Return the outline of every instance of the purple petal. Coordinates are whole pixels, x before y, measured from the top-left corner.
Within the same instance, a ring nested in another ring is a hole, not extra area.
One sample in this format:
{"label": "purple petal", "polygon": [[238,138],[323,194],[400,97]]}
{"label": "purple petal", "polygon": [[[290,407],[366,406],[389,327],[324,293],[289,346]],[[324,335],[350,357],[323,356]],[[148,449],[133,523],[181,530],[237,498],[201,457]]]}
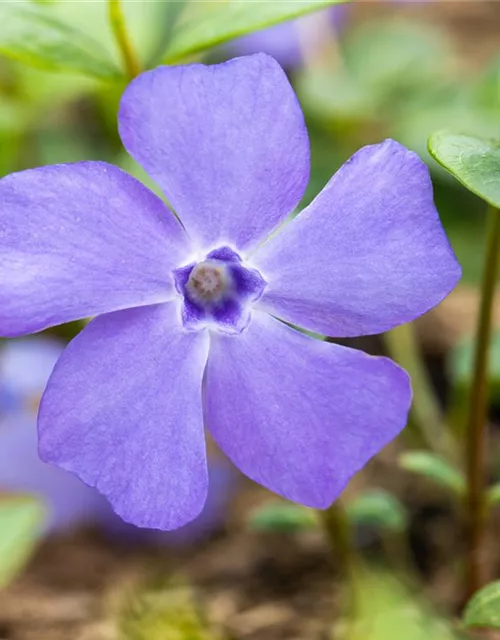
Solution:
{"label": "purple petal", "polygon": [[114,540],[118,539],[124,542],[137,544],[144,543],[171,546],[182,546],[200,542],[223,528],[227,513],[228,504],[236,489],[240,475],[227,459],[221,456],[209,457],[208,469],[209,485],[207,499],[202,511],[198,517],[186,525],[173,531],[162,531],[139,528],[125,522],[116,516],[111,510],[101,519],[101,525],[104,530]]}
{"label": "purple petal", "polygon": [[171,271],[186,255],[187,239],[181,227],[161,200],[133,178],[115,167],[98,161],[50,166],[13,174],[0,180],[0,335],[11,336],[38,331],[49,326],[104,312],[168,300],[173,294]]}
{"label": "purple petal", "polygon": [[42,401],[39,418],[40,455],[44,461],[56,464],[78,475],[84,482],[95,487],[109,499],[115,511],[125,520],[139,526],[168,530],[176,528],[195,518],[203,507],[207,492],[207,474],[201,403],[201,383],[208,350],[207,332],[183,332],[176,303],[116,312],[95,319],[70,344],[55,367]]}
{"label": "purple petal", "polygon": [[461,269],[449,245],[434,205],[432,187],[427,167],[416,155],[394,141],[387,140],[381,144],[363,147],[341,168],[310,206],[259,250],[251,260],[269,284],[258,305],[274,315],[310,330],[337,337],[379,333],[418,317],[436,305],[454,288],[461,276]]}
{"label": "purple petal", "polygon": [[325,508],[338,496],[354,473],[405,427],[411,396],[408,375],[390,360],[368,356],[361,352],[307,337],[266,314],[255,312],[249,328],[236,338],[213,333],[206,377],[206,410],[207,424],[216,442],[240,470],[252,479],[286,498],[312,507]]}
{"label": "purple petal", "polygon": [[309,144],[302,113],[296,97],[284,73],[275,60],[263,53],[213,66],[193,65],[174,67],[161,67],[143,74],[133,81],[124,94],[119,115],[120,133],[126,148],[160,186],[191,235],[204,250],[217,245],[232,244],[241,249],[262,239],[299,203],[307,184],[309,173]]}

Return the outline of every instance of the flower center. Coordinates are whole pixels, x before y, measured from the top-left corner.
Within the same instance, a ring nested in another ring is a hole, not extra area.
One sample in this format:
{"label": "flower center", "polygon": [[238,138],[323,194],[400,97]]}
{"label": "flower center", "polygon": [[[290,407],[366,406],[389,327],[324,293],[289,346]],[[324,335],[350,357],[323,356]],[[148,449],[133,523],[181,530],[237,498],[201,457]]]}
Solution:
{"label": "flower center", "polygon": [[244,264],[238,254],[228,247],[222,247],[209,253],[203,261],[178,268],[173,273],[177,291],[182,295],[182,323],[186,329],[195,330],[206,328],[215,329],[226,333],[237,334],[244,330],[250,322],[252,305],[261,296],[266,284],[258,271]]}
{"label": "flower center", "polygon": [[212,303],[221,298],[227,290],[230,285],[228,274],[224,265],[207,261],[198,264],[193,267],[186,285],[186,291],[192,298],[197,299],[201,302]]}

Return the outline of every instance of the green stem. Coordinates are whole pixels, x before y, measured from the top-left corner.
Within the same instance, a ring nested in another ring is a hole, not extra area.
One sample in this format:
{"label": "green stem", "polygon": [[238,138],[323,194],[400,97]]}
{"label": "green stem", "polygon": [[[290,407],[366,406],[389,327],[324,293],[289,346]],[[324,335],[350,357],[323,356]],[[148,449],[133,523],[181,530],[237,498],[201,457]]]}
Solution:
{"label": "green stem", "polygon": [[488,213],[487,242],[475,347],[474,362],[474,374],[471,388],[466,440],[467,496],[466,503],[467,535],[466,580],[466,596],[470,597],[483,583],[483,573],[481,559],[481,544],[484,532],[486,516],[485,468],[486,456],[486,427],[488,396],[488,377],[489,351],[492,329],[492,313],[495,289],[498,271],[500,247],[500,211],[490,206]]}
{"label": "green stem", "polygon": [[126,27],[125,20],[120,0],[108,0],[108,7],[110,24],[122,56],[125,68],[131,80],[141,72],[141,66],[138,59],[131,42]]}
{"label": "green stem", "polygon": [[344,508],[339,499],[326,510],[318,510],[317,515],[324,531],[330,548],[335,565],[339,570],[341,577],[349,581],[352,577],[354,560],[354,551],[351,541],[351,528]]}
{"label": "green stem", "polygon": [[408,323],[394,329],[384,335],[386,346],[390,356],[408,372],[411,378],[413,393],[413,400],[410,418],[418,429],[423,440],[430,449],[446,458],[453,457],[456,445],[449,432],[444,421],[441,408],[433,390],[432,384],[422,359],[415,333],[413,324]]}

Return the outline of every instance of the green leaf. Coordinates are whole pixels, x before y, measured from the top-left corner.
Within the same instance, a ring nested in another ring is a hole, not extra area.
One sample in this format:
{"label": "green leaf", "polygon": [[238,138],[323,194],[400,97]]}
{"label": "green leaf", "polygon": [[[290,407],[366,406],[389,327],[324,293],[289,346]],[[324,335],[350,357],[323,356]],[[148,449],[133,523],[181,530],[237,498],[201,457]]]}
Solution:
{"label": "green leaf", "polygon": [[356,570],[353,582],[355,590],[353,595],[356,606],[353,619],[348,624],[347,633],[334,635],[351,640],[418,640],[458,640],[459,636],[449,627],[448,623],[437,616],[428,604],[421,599],[420,595],[403,583],[398,577],[386,570],[361,566]]}
{"label": "green leaf", "polygon": [[478,627],[485,628],[500,629],[500,580],[491,583],[477,592],[468,603],[463,614],[463,622],[468,627]]}
{"label": "green leaf", "polygon": [[163,62],[174,62],[186,56],[226,42],[242,35],[268,27],[335,4],[339,4],[341,0],[281,0],[277,1],[245,0],[206,0],[202,2],[191,2],[181,21],[177,24],[164,52]]}
{"label": "green leaf", "polygon": [[401,455],[398,460],[399,465],[404,469],[425,477],[437,484],[449,490],[457,496],[464,496],[466,487],[465,480],[462,474],[450,465],[438,455],[425,451],[413,451]]}
{"label": "green leaf", "polygon": [[145,66],[147,68],[152,68],[160,64],[164,54],[165,49],[170,42],[176,26],[188,4],[188,0],[167,0],[164,6],[164,15],[157,39],[157,43],[153,51],[148,57]]}
{"label": "green leaf", "polygon": [[24,565],[34,549],[39,538],[44,511],[40,502],[33,498],[25,496],[14,497],[2,496],[0,502],[0,588],[7,586]]}
{"label": "green leaf", "polygon": [[79,73],[103,80],[115,80],[121,77],[119,69],[111,62],[107,53],[96,41],[53,16],[45,8],[33,6],[24,2],[4,0],[0,4],[0,54],[28,65],[56,71],[66,71]]}
{"label": "green leaf", "polygon": [[496,208],[500,208],[500,141],[488,140],[474,136],[444,131],[440,131],[430,136],[428,143],[429,152],[437,161],[451,173],[468,189]]}
{"label": "green leaf", "polygon": [[346,506],[347,515],[352,522],[356,525],[366,525],[373,526],[383,530],[398,532],[402,532],[407,528],[408,520],[408,515],[405,508],[399,500],[392,494],[381,489],[368,491],[360,495]]}
{"label": "green leaf", "polygon": [[268,531],[286,533],[293,533],[304,530],[312,529],[317,527],[317,520],[313,512],[305,507],[279,502],[271,502],[257,508],[250,514],[248,521],[248,525],[250,529],[258,531]]}

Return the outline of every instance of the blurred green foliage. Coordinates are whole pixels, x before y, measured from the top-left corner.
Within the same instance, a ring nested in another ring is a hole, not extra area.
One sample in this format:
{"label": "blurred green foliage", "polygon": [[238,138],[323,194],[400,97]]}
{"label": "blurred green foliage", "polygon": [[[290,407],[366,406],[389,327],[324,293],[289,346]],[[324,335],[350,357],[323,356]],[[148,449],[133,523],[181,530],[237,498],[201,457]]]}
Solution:
{"label": "blurred green foliage", "polygon": [[[470,386],[472,380],[473,370],[474,340],[472,336],[468,336],[458,344],[451,350],[449,355],[448,370],[450,377],[450,381],[456,393],[465,395]],[[492,338],[489,355],[490,371],[490,386],[493,400],[497,402],[500,398],[500,333],[495,332]]]}
{"label": "blurred green foliage", "polygon": [[359,565],[353,578],[354,590],[353,599],[354,605],[341,632],[333,636],[353,640],[423,640],[458,640],[463,637],[456,632],[421,600],[415,589],[407,586],[399,577],[382,568]]}
{"label": "blurred green foliage", "polygon": [[284,533],[294,533],[305,530],[317,528],[318,522],[314,511],[301,506],[279,501],[273,501],[260,506],[251,512],[248,519],[248,525],[251,530]]}
{"label": "blurred green foliage", "polygon": [[192,591],[188,587],[183,588],[171,586],[160,589],[153,589],[134,594],[130,597],[120,613],[117,622],[119,640],[223,640],[219,634],[211,630],[195,601]]}
{"label": "blurred green foliage", "polygon": [[496,581],[489,584],[477,592],[468,603],[463,614],[463,622],[466,627],[475,627],[487,629],[500,629],[500,581]]}
{"label": "blurred green foliage", "polygon": [[44,509],[41,503],[34,498],[26,496],[10,496],[2,495],[0,499],[0,588],[7,586],[14,577],[23,567],[39,540],[44,517]]}
{"label": "blurred green foliage", "polygon": [[456,469],[438,455],[428,451],[411,451],[402,454],[398,460],[400,466],[406,470],[426,478],[436,484],[447,490],[453,495],[461,497],[465,494],[465,479],[460,471]]}
{"label": "blurred green foliage", "polygon": [[346,515],[354,526],[369,526],[382,531],[386,531],[398,533],[402,533],[407,529],[409,519],[407,511],[404,506],[395,495],[381,489],[372,489],[361,493],[346,506]]}

